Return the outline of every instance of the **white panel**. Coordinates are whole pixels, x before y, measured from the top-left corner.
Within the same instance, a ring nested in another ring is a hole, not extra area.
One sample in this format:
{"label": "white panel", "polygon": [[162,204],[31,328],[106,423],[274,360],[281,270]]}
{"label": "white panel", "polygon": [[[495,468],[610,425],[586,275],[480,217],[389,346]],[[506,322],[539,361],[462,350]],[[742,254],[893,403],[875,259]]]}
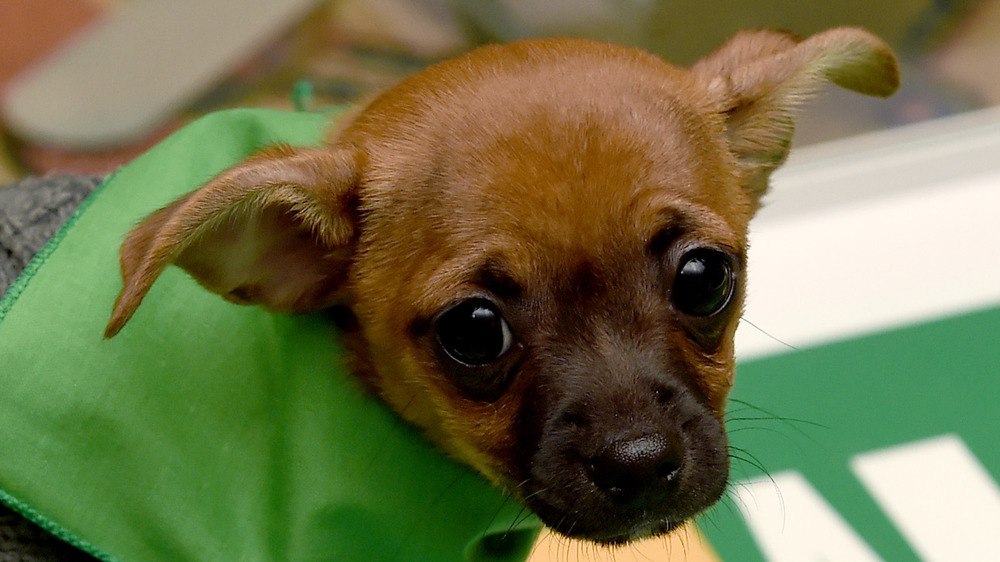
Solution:
{"label": "white panel", "polygon": [[787,166],[775,172],[772,188],[751,228],[749,291],[745,318],[771,336],[744,322],[738,332],[737,350],[741,359],[789,350],[775,338],[799,348],[1000,304],[1000,229],[997,224],[1000,191],[1000,108],[996,108],[794,150]]}
{"label": "white panel", "polygon": [[942,437],[859,455],[852,460],[851,467],[890,518],[925,562],[994,562],[1000,560],[1000,492],[996,483],[959,437],[949,435]]}
{"label": "white panel", "polygon": [[746,318],[774,338],[745,323],[739,326],[737,348],[741,359],[787,350],[775,337],[798,348],[998,304],[1000,301],[1000,228],[996,219],[1000,203],[1000,169],[992,173],[958,180],[936,188],[925,188],[782,217],[752,226]]}

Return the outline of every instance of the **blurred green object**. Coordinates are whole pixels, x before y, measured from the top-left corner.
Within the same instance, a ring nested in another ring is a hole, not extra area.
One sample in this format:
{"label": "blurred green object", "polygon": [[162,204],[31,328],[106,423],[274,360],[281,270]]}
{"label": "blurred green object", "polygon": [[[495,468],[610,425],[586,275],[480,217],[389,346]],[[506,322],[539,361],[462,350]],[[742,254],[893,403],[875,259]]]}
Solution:
{"label": "blurred green object", "polygon": [[292,94],[292,100],[296,111],[311,111],[315,98],[315,89],[312,82],[307,80],[300,80],[294,84]]}

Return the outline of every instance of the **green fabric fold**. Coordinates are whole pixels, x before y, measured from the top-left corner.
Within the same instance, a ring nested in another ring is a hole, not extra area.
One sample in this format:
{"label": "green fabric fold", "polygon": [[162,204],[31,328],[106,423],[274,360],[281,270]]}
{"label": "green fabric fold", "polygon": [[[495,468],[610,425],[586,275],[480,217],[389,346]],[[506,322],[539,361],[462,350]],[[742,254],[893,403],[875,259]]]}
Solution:
{"label": "green fabric fold", "polygon": [[128,561],[239,560],[517,560],[526,558],[540,527],[536,519],[470,469],[445,457],[379,402],[367,396],[341,368],[335,330],[322,314],[292,317],[230,304],[206,292],[177,267],[166,270],[122,334],[107,342],[101,336],[120,283],[116,253],[125,234],[138,220],[253,152],[270,144],[319,145],[331,115],[263,110],[234,110],[213,114],[191,124],[112,176],[37,258],[0,304],[0,499],[60,536],[103,559]]}

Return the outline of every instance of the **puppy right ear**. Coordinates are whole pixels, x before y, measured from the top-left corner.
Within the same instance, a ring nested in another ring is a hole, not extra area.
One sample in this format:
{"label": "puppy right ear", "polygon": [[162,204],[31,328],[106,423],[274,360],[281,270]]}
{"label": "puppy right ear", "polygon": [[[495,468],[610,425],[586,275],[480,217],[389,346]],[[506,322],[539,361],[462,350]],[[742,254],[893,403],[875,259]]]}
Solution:
{"label": "puppy right ear", "polygon": [[766,30],[740,32],[712,53],[695,63],[690,69],[707,89],[707,100],[723,118],[731,150],[743,168],[744,182],[756,199],[766,191],[770,174],[784,162],[790,148],[796,108],[827,80],[847,89],[870,96],[886,97],[895,92],[899,85],[898,62],[889,47],[874,35],[858,28],[834,28],[803,39],[788,33]]}
{"label": "puppy right ear", "polygon": [[301,149],[279,146],[264,151],[221,173],[207,184],[153,214],[131,231],[121,248],[122,290],[117,299],[104,337],[114,337],[129,320],[159,275],[170,263],[178,264],[209,290],[235,303],[261,305],[275,311],[292,313],[313,311],[337,304],[357,230],[357,200],[358,166],[355,152],[344,148]]}

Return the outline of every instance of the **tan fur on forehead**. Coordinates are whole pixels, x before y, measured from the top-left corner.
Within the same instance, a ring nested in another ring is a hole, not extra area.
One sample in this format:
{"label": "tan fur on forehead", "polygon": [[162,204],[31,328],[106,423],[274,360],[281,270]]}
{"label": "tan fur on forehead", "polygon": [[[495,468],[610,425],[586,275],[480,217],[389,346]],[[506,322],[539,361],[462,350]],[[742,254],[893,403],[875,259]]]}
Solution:
{"label": "tan fur on forehead", "polygon": [[[721,140],[721,124],[677,108],[659,113],[660,108],[625,104],[619,101],[585,116],[545,119],[531,115],[532,109],[506,108],[507,125],[493,129],[486,123],[474,131],[455,131],[466,142],[444,147],[430,140],[410,151],[403,163],[398,152],[381,154],[377,146],[368,157],[382,171],[364,184],[364,210],[373,223],[369,228],[375,245],[387,244],[381,227],[384,223],[406,239],[400,241],[415,252],[433,254],[436,261],[453,251],[439,245],[441,239],[451,237],[463,242],[463,250],[475,252],[481,248],[467,245],[494,238],[509,243],[536,242],[557,250],[560,246],[637,245],[655,234],[660,211],[679,206],[693,210],[692,216],[707,212],[728,228],[727,239],[742,238],[755,204],[741,186],[729,153]],[[396,190],[398,183],[421,184],[421,189]],[[644,121],[640,128],[622,118],[622,113]],[[385,164],[391,158],[397,166]]]}
{"label": "tan fur on forehead", "polygon": [[[381,163],[401,166],[403,171],[428,164],[418,157],[428,153],[455,155],[473,147],[482,130],[527,131],[536,115],[552,123],[568,120],[585,121],[591,114],[616,115],[619,130],[626,131],[658,126],[659,117],[650,113],[649,108],[666,116],[683,105],[693,106],[687,116],[707,114],[702,93],[684,71],[638,50],[582,40],[537,40],[480,49],[466,56],[431,67],[376,99],[337,140],[364,145],[374,167],[388,173]],[[669,135],[662,136],[664,142],[673,142]],[[704,137],[719,139],[709,131]],[[383,139],[370,144],[369,137]]]}
{"label": "tan fur on forehead", "polygon": [[[484,49],[416,75],[374,102],[345,132],[341,142],[357,143],[365,154],[368,170],[363,187],[363,206],[376,231],[383,222],[392,224],[407,237],[405,247],[440,258],[437,240],[448,232],[464,240],[477,236],[500,235],[515,228],[527,239],[564,240],[565,244],[641,243],[637,236],[652,236],[647,223],[632,228],[627,243],[618,234],[658,193],[669,192],[677,199],[709,210],[728,224],[734,238],[743,235],[755,204],[742,187],[725,140],[723,118],[704,110],[704,97],[685,71],[640,51],[586,41],[538,41]],[[421,183],[421,189],[397,190],[399,183]]]}

